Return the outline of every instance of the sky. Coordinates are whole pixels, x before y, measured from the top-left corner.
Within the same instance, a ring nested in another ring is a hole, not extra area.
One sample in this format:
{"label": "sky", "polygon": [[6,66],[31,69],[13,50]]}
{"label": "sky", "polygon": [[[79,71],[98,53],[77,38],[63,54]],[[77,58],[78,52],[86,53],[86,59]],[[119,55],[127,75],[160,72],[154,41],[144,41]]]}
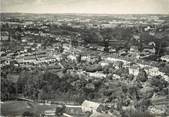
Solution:
{"label": "sky", "polygon": [[107,14],[169,14],[169,0],[0,0],[1,2],[1,7],[0,11],[3,12],[15,12],[34,13],[88,13]]}

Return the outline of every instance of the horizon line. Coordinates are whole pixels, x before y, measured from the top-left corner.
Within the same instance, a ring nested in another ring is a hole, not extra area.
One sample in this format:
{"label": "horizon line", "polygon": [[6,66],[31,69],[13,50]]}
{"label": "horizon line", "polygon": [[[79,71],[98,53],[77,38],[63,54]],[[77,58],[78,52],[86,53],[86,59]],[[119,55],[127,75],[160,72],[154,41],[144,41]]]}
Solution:
{"label": "horizon line", "polygon": [[77,15],[75,14],[79,15],[77,14],[82,14],[86,15],[84,14],[89,15],[169,15],[169,13],[82,13],[78,12],[80,13],[76,12],[71,12],[73,13],[69,12],[62,12],[64,13],[59,12],[61,13],[57,12],[56,13],[50,12],[45,12],[47,13],[43,12],[45,13],[39,12],[19,12],[21,11],[17,12],[10,12],[6,11],[8,12],[4,11],[0,11],[1,15],[3,13],[11,13],[15,14],[13,13],[24,14],[72,14]]}

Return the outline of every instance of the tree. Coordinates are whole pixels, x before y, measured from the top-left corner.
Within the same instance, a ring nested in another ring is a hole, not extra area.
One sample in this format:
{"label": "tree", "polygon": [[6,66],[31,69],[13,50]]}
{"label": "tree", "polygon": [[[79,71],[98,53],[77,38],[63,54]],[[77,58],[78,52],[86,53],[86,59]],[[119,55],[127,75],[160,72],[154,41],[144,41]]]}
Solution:
{"label": "tree", "polygon": [[150,84],[153,86],[158,87],[160,90],[167,86],[168,86],[169,83],[163,79],[162,80],[161,76],[157,76],[153,77],[150,81]]}
{"label": "tree", "polygon": [[168,73],[169,69],[169,64],[163,64],[159,66],[159,71],[160,71],[167,74],[168,75],[169,75],[169,71]]}
{"label": "tree", "polygon": [[95,30],[91,29],[93,30],[86,30],[82,32],[81,37],[83,41],[84,39],[84,42],[89,43],[98,43],[102,42],[102,36],[99,31]]}
{"label": "tree", "polygon": [[88,85],[87,83],[85,87],[86,91],[87,92],[93,92],[95,89],[95,85],[92,83],[88,83]]}
{"label": "tree", "polygon": [[148,77],[146,71],[143,69],[139,69],[139,72],[137,76],[137,80],[143,82],[147,81]]}
{"label": "tree", "polygon": [[109,29],[105,29],[101,30],[102,38],[103,38],[104,50],[105,52],[109,52],[109,41],[113,39],[112,30],[108,28]]}

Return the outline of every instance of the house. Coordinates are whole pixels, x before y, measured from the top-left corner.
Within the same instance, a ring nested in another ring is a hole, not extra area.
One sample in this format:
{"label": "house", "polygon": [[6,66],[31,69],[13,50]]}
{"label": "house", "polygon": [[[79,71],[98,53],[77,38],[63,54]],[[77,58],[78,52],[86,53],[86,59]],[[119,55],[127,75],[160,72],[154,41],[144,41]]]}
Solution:
{"label": "house", "polygon": [[134,66],[130,66],[129,69],[129,74],[134,74],[132,75],[137,76],[139,72],[140,67],[136,65],[132,65]]}
{"label": "house", "polygon": [[109,53],[116,53],[116,49],[110,48],[109,51]]}
{"label": "house", "polygon": [[129,53],[133,54],[134,53],[138,53],[139,51],[137,46],[131,46],[129,52]]}
{"label": "house", "polygon": [[17,74],[12,73],[14,74],[9,74],[7,75],[7,79],[14,83],[18,83],[17,82],[19,78],[19,75]]}
{"label": "house", "polygon": [[70,105],[72,106],[66,106],[66,113],[70,115],[77,115],[82,116],[80,115],[84,116],[86,114],[82,112],[81,106],[74,106]]}
{"label": "house", "polygon": [[160,73],[159,74],[159,69],[156,67],[150,67],[146,66],[148,67],[144,67],[145,70],[148,75],[154,76],[158,76]]}
{"label": "house", "polygon": [[109,66],[109,62],[100,61],[102,62],[99,63],[102,67]]}
{"label": "house", "polygon": [[161,59],[163,61],[169,62],[169,55],[164,55],[166,56],[162,56]]}
{"label": "house", "polygon": [[120,55],[118,56],[123,56],[127,55],[127,50],[125,49],[121,49],[122,50],[119,50],[118,54]]}
{"label": "house", "polygon": [[113,66],[117,69],[122,68],[124,64],[124,62],[120,61],[114,61]]}
{"label": "house", "polygon": [[97,72],[93,73],[89,73],[89,76],[93,78],[93,77],[96,78],[105,78],[107,76],[105,74]]}
{"label": "house", "polygon": [[133,38],[136,40],[139,40],[140,38],[140,36],[135,34],[134,36],[133,34]]}
{"label": "house", "polygon": [[101,28],[115,28],[117,25],[106,23],[105,24],[101,24]]}
{"label": "house", "polygon": [[141,51],[143,52],[140,52],[139,56],[140,54],[139,58],[143,59],[146,58],[150,57],[155,55],[156,50],[155,47],[155,43],[154,42],[150,42],[149,44],[144,46],[143,48],[145,48]]}
{"label": "house", "polygon": [[99,107],[101,104],[99,103],[86,100],[81,104],[82,112],[96,112],[96,111]]}
{"label": "house", "polygon": [[6,36],[1,36],[1,40],[4,41],[5,41],[9,40],[9,36],[5,35]]}
{"label": "house", "polygon": [[56,114],[56,109],[54,108],[52,109],[51,109],[44,111],[44,115],[47,116],[55,116]]}
{"label": "house", "polygon": [[72,55],[68,55],[67,57],[69,60],[76,61],[77,57],[76,59],[76,56]]}
{"label": "house", "polygon": [[151,54],[155,54],[156,51],[154,47],[145,47],[142,52],[143,53]]}
{"label": "house", "polygon": [[98,47],[97,50],[103,52],[105,47]]}
{"label": "house", "polygon": [[151,46],[155,47],[156,46],[155,42],[151,41],[153,42],[149,42],[148,45]]}
{"label": "house", "polygon": [[113,74],[113,79],[120,79],[121,77],[119,75],[115,74]]}

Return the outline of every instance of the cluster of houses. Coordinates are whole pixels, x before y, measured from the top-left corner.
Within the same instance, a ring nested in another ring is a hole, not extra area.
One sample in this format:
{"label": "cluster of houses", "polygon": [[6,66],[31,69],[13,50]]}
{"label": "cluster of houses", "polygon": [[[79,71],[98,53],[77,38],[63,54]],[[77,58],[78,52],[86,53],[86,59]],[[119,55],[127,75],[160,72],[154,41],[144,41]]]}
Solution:
{"label": "cluster of houses", "polygon": [[162,61],[167,62],[169,63],[169,55],[164,55],[166,56],[162,56],[161,59]]}
{"label": "cluster of houses", "polygon": [[26,65],[33,64],[31,65],[46,64],[51,64],[56,62],[57,60],[58,59],[53,56],[51,56],[51,52],[49,51],[35,51],[37,52],[22,54],[15,57],[17,58],[15,58],[18,63],[22,66],[22,65]]}
{"label": "cluster of houses", "polygon": [[[79,52],[81,52],[82,51],[76,52],[79,50],[75,49],[74,49],[70,46],[67,45],[69,44],[64,44],[63,47],[64,52],[59,54],[55,49],[51,48],[51,49],[49,48],[45,50],[37,51],[30,53],[24,53],[19,55],[15,57],[15,60],[22,66],[28,66],[28,68],[31,64],[32,66],[41,65],[46,65],[55,64],[60,61],[64,58],[63,55],[66,55],[66,59],[70,60],[68,61],[72,61],[76,62],[76,64],[78,63],[77,60]],[[142,64],[139,63],[130,65],[131,62],[128,61],[124,59],[115,58],[110,56],[102,57],[101,56],[99,61],[98,57],[89,55],[82,55],[81,58],[81,62],[85,62],[93,64],[99,64],[103,67],[111,63],[114,63],[116,70],[120,66],[115,64],[119,62],[117,61],[121,61],[123,63],[123,67],[127,68],[129,72],[129,74],[134,74],[132,75],[137,76],[139,72],[140,69],[144,69],[150,77],[151,76],[156,76],[160,75],[164,77],[167,80],[169,80],[168,76],[164,73],[160,72],[158,67]],[[101,77],[105,78],[107,76],[101,72],[97,72],[95,73],[89,73],[88,75],[92,77]],[[136,53],[138,52],[136,48],[137,47],[131,47],[130,52],[131,54]],[[167,55],[163,57],[160,58],[164,61],[164,60],[167,61]],[[63,67],[61,64],[61,68]],[[100,61],[102,62],[99,62]]]}
{"label": "cluster of houses", "polygon": [[159,75],[163,77],[165,80],[169,81],[169,76],[168,76],[164,73],[160,71],[158,67],[156,67],[144,64],[137,63],[133,64],[131,64],[131,62],[121,59],[108,57],[104,59],[106,60],[104,61],[111,62],[115,62],[119,61],[123,62],[123,66],[127,68],[128,68],[129,72],[129,74],[134,74],[132,75],[137,76],[139,72],[140,69],[144,69],[149,76],[159,76]]}

